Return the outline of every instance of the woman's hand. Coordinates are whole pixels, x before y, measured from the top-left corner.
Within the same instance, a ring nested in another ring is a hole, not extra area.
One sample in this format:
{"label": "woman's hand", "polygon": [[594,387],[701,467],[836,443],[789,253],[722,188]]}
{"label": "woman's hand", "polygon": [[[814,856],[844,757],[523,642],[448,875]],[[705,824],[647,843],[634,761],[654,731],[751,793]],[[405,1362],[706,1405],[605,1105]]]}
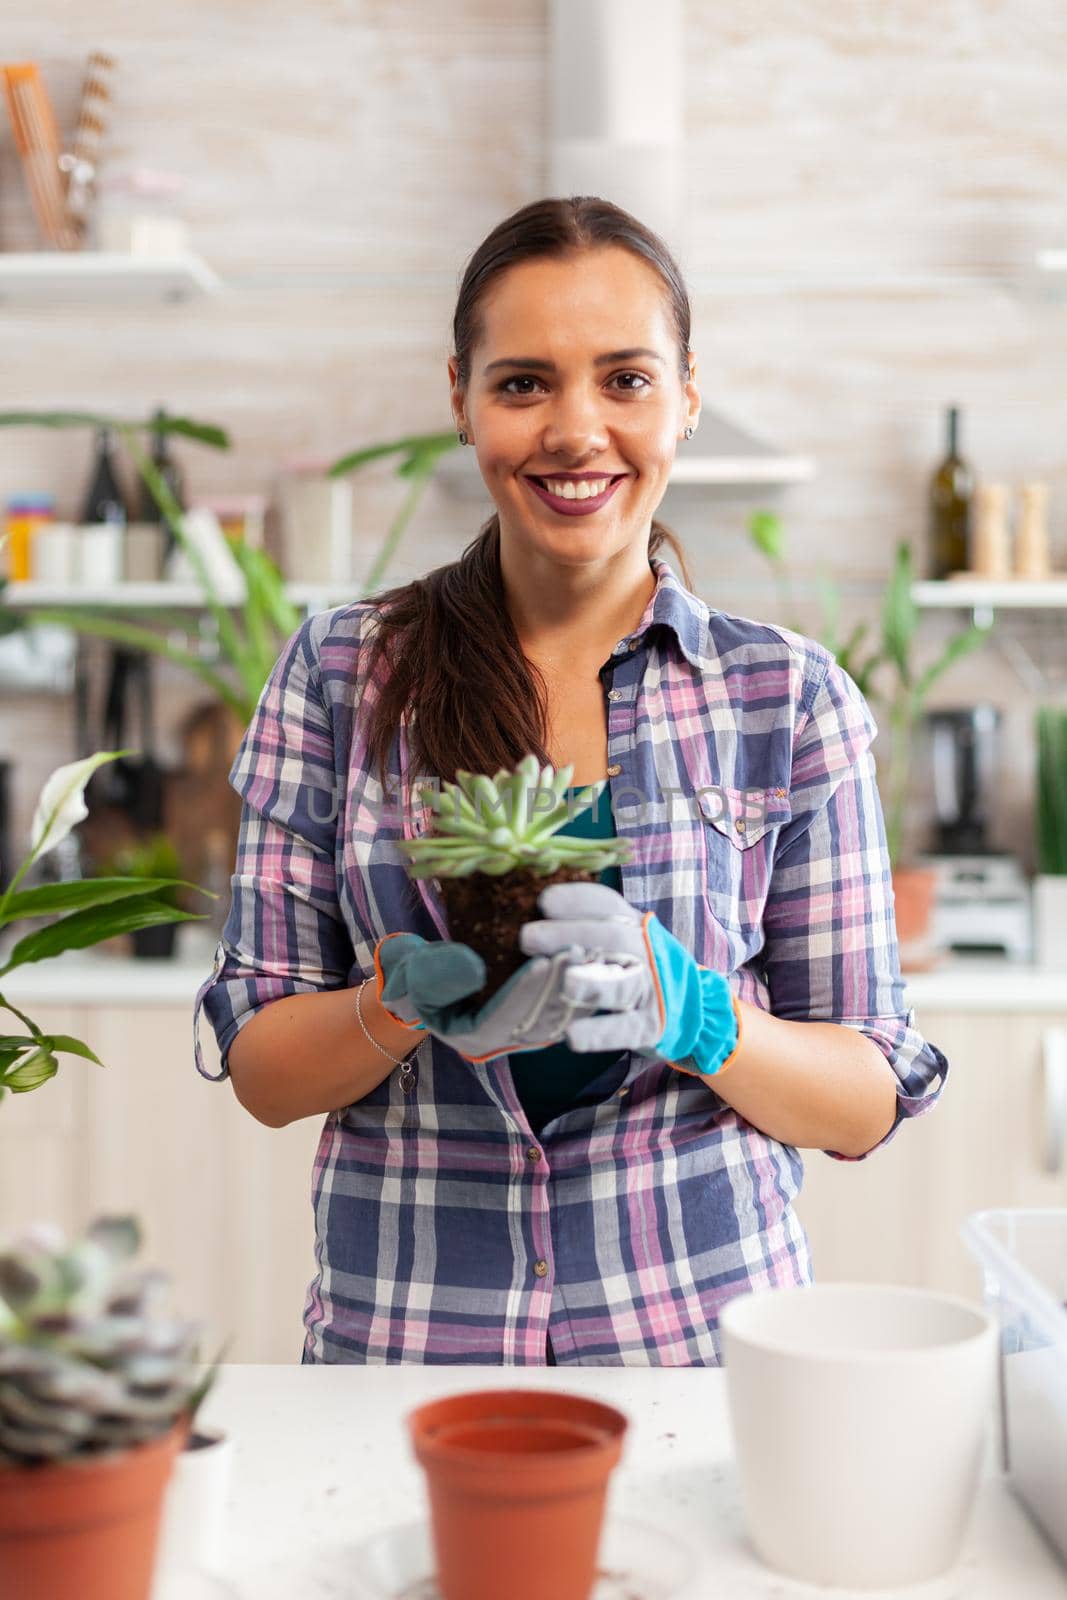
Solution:
{"label": "woman's hand", "polygon": [[707,1075],[725,1067],[739,1042],[740,1013],[724,977],[700,966],[652,912],[641,913],[615,891],[602,884],[562,883],[548,886],[537,899],[546,920],[524,924],[519,936],[520,947],[528,956],[543,956],[580,946],[589,965],[571,963],[563,978],[563,995],[583,1004],[587,1012],[566,1025],[566,1040],[575,1051],[631,1049]]}
{"label": "woman's hand", "polygon": [[529,960],[478,1010],[462,1004],[484,986],[486,973],[483,959],[467,945],[451,941],[427,941],[414,934],[393,934],[380,941],[374,950],[380,1002],[396,1020],[414,1028],[422,1026],[445,1041],[471,1062],[480,1062],[502,1054],[536,1049],[561,1041],[572,1018],[588,1015],[593,1008],[563,991],[564,972],[582,952],[563,945],[552,954]]}

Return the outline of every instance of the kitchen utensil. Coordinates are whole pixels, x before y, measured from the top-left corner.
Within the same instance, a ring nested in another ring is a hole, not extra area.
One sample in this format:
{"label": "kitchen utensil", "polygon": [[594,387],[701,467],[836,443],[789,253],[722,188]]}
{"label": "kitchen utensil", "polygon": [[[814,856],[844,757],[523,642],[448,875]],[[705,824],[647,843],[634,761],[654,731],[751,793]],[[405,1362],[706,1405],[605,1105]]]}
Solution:
{"label": "kitchen utensil", "polygon": [[36,63],[20,63],[0,68],[17,150],[22,163],[38,225],[46,242],[62,249],[77,249],[80,235],[67,210],[63,179],[60,168],[61,142],[53,109]]}
{"label": "kitchen utensil", "polygon": [[954,1296],[895,1286],[833,1283],[744,1294],[728,1302],[720,1316],[731,1424],[748,1527],[757,1552],[769,1566],[812,1583],[860,1588],[894,1587],[935,1577],[957,1558],[979,1480],[996,1385],[996,1326],[988,1311]]}
{"label": "kitchen utensil", "polygon": [[154,734],[150,658],[145,654],[115,646],[110,653],[110,667],[105,706],[102,748],[114,750],[131,748],[127,729],[131,693],[137,696],[141,736],[140,755],[131,757],[122,757],[99,769],[92,781],[95,798],[125,813],[137,831],[150,832],[160,829],[163,819],[163,773],[154,755]]}
{"label": "kitchen utensil", "polygon": [[58,164],[64,176],[67,208],[72,224],[82,239],[86,233],[100,159],[100,145],[106,129],[107,106],[112,98],[108,77],[115,67],[114,58],[101,52],[93,52],[88,59],[86,74],[83,84],[78,119],[70,151],[60,155]]}

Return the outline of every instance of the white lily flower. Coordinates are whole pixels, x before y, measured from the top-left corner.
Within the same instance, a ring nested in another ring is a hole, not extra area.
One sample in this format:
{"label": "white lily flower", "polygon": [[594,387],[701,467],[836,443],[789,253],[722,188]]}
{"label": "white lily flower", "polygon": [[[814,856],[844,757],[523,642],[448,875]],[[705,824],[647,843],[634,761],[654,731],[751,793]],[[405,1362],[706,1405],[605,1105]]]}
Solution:
{"label": "white lily flower", "polygon": [[63,765],[56,769],[46,781],[40,795],[31,826],[31,858],[36,859],[54,849],[89,814],[84,799],[84,791],[91,776],[100,766],[130,752],[115,751],[97,753],[80,761]]}

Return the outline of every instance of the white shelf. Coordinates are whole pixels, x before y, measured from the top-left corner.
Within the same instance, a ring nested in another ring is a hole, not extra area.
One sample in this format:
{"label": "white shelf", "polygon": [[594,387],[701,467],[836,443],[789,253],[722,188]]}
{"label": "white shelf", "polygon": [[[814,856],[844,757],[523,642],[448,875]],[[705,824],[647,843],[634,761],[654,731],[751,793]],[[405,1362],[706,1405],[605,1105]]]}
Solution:
{"label": "white shelf", "polygon": [[[197,584],[173,582],[124,582],[98,590],[79,586],[28,581],[10,583],[4,591],[0,604],[16,609],[61,607],[65,609],[119,609],[124,611],[175,610],[206,610],[202,592]],[[286,584],[286,595],[296,606],[326,608],[348,602],[358,597],[359,584],[354,581],[349,585],[297,582]],[[241,605],[244,591],[234,588],[219,595],[227,605]]]}
{"label": "white shelf", "polygon": [[110,252],[83,251],[24,253],[0,253],[0,307],[35,303],[113,305],[176,302],[219,292],[223,282],[199,256],[191,252],[170,256],[152,257]]}
{"label": "white shelf", "polygon": [[[718,486],[722,487],[773,486],[806,481],[815,475],[815,463],[808,457],[785,454],[705,406],[693,441],[680,441],[669,479],[670,484],[682,486]],[[456,450],[442,458],[436,469],[438,476],[458,493],[487,497],[488,493],[478,470],[475,450]]]}
{"label": "white shelf", "polygon": [[1005,609],[1052,610],[1067,608],[1067,573],[1044,580],[994,580],[977,577],[918,582],[912,586],[911,594],[916,605],[926,609],[972,609],[978,607]]}
{"label": "white shelf", "polygon": [[1040,270],[1052,273],[1067,273],[1067,248],[1050,248],[1037,252],[1037,265]]}

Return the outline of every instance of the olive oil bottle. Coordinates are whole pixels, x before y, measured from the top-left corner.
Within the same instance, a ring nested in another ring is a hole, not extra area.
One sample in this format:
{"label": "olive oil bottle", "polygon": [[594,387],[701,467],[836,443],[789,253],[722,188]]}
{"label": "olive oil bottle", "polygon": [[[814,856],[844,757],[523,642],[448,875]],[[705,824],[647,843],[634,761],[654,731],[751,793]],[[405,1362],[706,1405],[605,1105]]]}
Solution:
{"label": "olive oil bottle", "polygon": [[974,481],[971,467],[960,453],[960,408],[954,406],[947,408],[947,452],[931,480],[929,500],[931,578],[940,579],[969,568],[971,520]]}

